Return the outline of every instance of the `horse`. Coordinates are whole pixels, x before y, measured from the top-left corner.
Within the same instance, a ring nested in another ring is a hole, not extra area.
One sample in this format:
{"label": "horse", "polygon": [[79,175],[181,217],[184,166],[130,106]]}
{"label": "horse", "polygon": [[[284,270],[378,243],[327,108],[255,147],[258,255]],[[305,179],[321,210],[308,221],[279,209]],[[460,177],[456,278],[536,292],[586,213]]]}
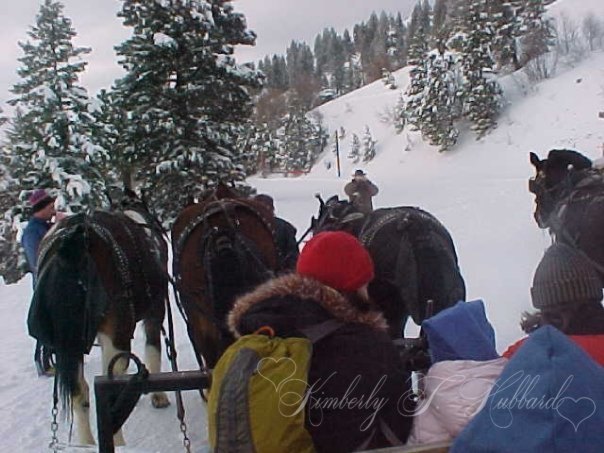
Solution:
{"label": "horse", "polygon": [[273,214],[263,204],[242,196],[233,189],[221,184],[202,201],[189,205],[179,214],[172,227],[173,272],[182,302],[182,308],[186,318],[190,338],[201,367],[213,368],[218,359],[234,339],[226,324],[226,317],[236,297],[244,293],[273,276],[278,267],[278,253],[274,239]]}
{"label": "horse", "polygon": [[549,151],[547,158],[542,160],[534,153],[530,152],[530,161],[536,171],[535,176],[529,179],[529,191],[535,195],[535,207],[534,218],[540,228],[549,230],[553,241],[559,241],[578,249],[594,266],[599,272],[604,280],[604,174],[593,168],[592,161],[577,151],[565,149],[555,149]]}
{"label": "horse", "polygon": [[336,194],[325,202],[317,194],[320,204],[318,218],[312,217],[311,226],[314,234],[328,230],[345,230],[357,237],[370,253],[375,265],[375,277],[368,287],[370,297],[380,308],[388,321],[390,336],[394,339],[404,337],[404,328],[409,315],[418,326],[426,318],[466,298],[465,283],[460,272],[455,246],[449,232],[433,215],[416,207],[404,206],[378,209],[366,214],[362,213],[349,201],[340,200]]}
{"label": "horse", "polygon": [[[153,217],[142,202],[128,196],[110,209],[72,215],[62,220],[52,227],[40,244],[37,281],[28,317],[29,333],[54,350],[56,359],[55,368],[55,408],[60,397],[63,409],[70,409],[77,423],[79,443],[94,444],[89,418],[90,402],[89,387],[84,376],[84,354],[88,354],[96,338],[101,345],[103,370],[106,375],[110,363],[120,352],[130,352],[132,339],[137,322],[143,320],[146,339],[145,361],[151,373],[161,372],[161,329],[168,299],[167,244]],[[151,395],[152,405],[157,408],[168,407],[169,401],[164,392],[158,392]],[[114,361],[113,369],[114,374],[123,374],[128,366],[128,359],[124,357]],[[123,433],[119,429],[113,438],[116,445],[124,445]]]}

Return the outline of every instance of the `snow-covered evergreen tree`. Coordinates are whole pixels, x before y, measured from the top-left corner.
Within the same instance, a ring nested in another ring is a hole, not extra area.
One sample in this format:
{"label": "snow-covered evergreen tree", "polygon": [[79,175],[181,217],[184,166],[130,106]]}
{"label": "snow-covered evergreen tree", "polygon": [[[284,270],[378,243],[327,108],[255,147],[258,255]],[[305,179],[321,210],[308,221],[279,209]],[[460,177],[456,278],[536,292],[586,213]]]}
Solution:
{"label": "snow-covered evergreen tree", "polygon": [[545,16],[545,5],[543,0],[523,0],[524,5],[520,19],[521,23],[520,28],[522,33],[521,44],[521,51],[523,62],[525,63],[546,53],[553,44],[554,33],[552,25],[549,20]]}
{"label": "snow-covered evergreen tree", "polygon": [[240,157],[239,164],[245,168],[247,175],[252,174],[259,171],[265,174],[280,170],[283,166],[283,156],[279,152],[278,139],[267,123],[256,124],[250,123],[246,134],[242,134],[237,146],[239,150],[238,154]]}
{"label": "snow-covered evergreen tree", "polygon": [[366,126],[363,138],[363,162],[368,162],[374,159],[376,155],[376,147],[377,141],[373,139],[370,130],[368,126]]}
{"label": "snow-covered evergreen tree", "polygon": [[15,97],[8,102],[16,108],[7,125],[7,141],[1,150],[0,179],[0,273],[8,283],[16,281],[28,270],[16,236],[30,213],[27,199],[32,190],[42,187],[55,192],[63,206],[75,211],[101,206],[106,203],[104,180],[96,165],[103,158],[103,150],[90,141],[93,119],[90,114],[91,106],[86,91],[78,85],[78,78],[86,63],[81,59],[90,49],[73,47],[72,40],[76,34],[69,19],[63,15],[61,3],[45,0],[41,5],[35,24],[28,31],[28,41],[19,43],[23,53],[17,73],[21,79],[11,89]]}
{"label": "snow-covered evergreen tree", "polygon": [[391,89],[397,89],[397,87],[396,80],[391,72],[385,69],[384,68],[382,75],[382,81],[386,87],[390,88]]}
{"label": "snow-covered evergreen tree", "polygon": [[28,192],[39,187],[58,190],[60,202],[75,211],[101,206],[107,201],[104,195],[105,182],[96,165],[104,157],[104,150],[91,141],[93,120],[91,113],[93,107],[84,88],[78,85],[78,77],[87,64],[80,58],[91,50],[74,46],[72,41],[76,34],[69,19],[63,15],[63,5],[51,0],[45,0],[36,18],[36,24],[28,30],[29,41],[19,43],[24,55],[18,59],[22,66],[16,70],[21,80],[13,86],[12,93],[16,96],[8,102],[15,107],[15,113],[9,125],[7,152],[8,165],[16,182],[14,189],[19,191],[20,206],[15,207],[9,217],[24,211]]}
{"label": "snow-covered evergreen tree", "polygon": [[454,124],[460,119],[462,112],[462,103],[460,97],[461,84],[455,55],[450,53],[442,55],[433,50],[427,62],[427,83],[420,110],[420,128],[423,137],[428,139],[431,144],[439,146],[440,151],[445,151],[456,143],[459,133]]}
{"label": "snow-covered evergreen tree", "polygon": [[353,134],[352,138],[350,152],[349,150],[348,158],[352,160],[354,164],[355,163],[358,163],[360,159],[361,155],[361,143],[359,138],[357,134]]}
{"label": "snow-covered evergreen tree", "polygon": [[137,142],[132,142],[133,161],[138,164],[138,177],[148,191],[152,205],[164,221],[170,221],[180,210],[187,197],[199,195],[203,190],[221,181],[243,181],[245,171],[237,165],[236,137],[241,133],[243,124],[253,110],[248,88],[259,86],[260,74],[250,67],[237,65],[232,55],[235,45],[255,43],[255,34],[248,30],[243,15],[235,12],[231,3],[224,0],[175,0],[165,1],[125,0],[120,14],[125,25],[132,28],[132,36],[116,49],[127,74],[116,86],[128,115],[131,129],[136,132]]}
{"label": "snow-covered evergreen tree", "polygon": [[[18,185],[16,180],[11,177],[8,169],[4,164],[0,163],[0,212],[5,214],[0,220],[0,274],[3,278],[5,283],[9,284],[17,282],[24,275],[29,271],[25,257],[19,242],[16,239],[17,232],[20,226],[19,221],[22,215],[15,215],[16,213],[21,214]],[[12,209],[17,205],[17,210]],[[10,218],[14,216],[14,221]]]}
{"label": "snow-covered evergreen tree", "polygon": [[517,9],[514,4],[518,0],[489,0],[489,14],[491,14],[494,31],[494,35],[492,41],[492,48],[493,56],[499,68],[510,66],[512,70],[518,70],[520,67],[517,42],[520,35],[520,29],[521,25],[520,16],[516,12]]}
{"label": "snow-covered evergreen tree", "polygon": [[408,64],[413,67],[410,70],[410,81],[406,93],[406,103],[404,113],[404,123],[409,124],[416,130],[420,128],[420,122],[422,98],[427,82],[427,72],[426,63],[428,51],[427,46],[427,35],[424,27],[425,18],[420,2],[414,8],[408,30],[409,35],[408,40],[409,45],[408,56]]}
{"label": "snow-covered evergreen tree", "polygon": [[405,98],[402,93],[401,93],[397,102],[394,109],[394,126],[397,134],[403,131],[406,124],[406,104],[407,102]]}
{"label": "snow-covered evergreen tree", "polygon": [[472,124],[471,128],[477,133],[477,138],[484,136],[488,131],[496,126],[496,120],[502,105],[502,91],[497,81],[484,75],[492,71],[494,64],[490,47],[493,39],[494,33],[493,23],[487,9],[487,0],[472,0],[468,5],[465,27],[465,38],[462,45],[461,54],[463,72],[465,79],[463,96],[465,113]]}
{"label": "snow-covered evergreen tree", "polygon": [[454,32],[447,44],[459,53],[464,80],[462,98],[464,115],[471,121],[471,127],[477,134],[478,139],[496,126],[496,119],[502,106],[502,91],[497,81],[490,76],[494,66],[493,54],[491,49],[495,34],[493,16],[489,14],[489,0],[473,0],[469,1],[457,0],[453,3],[454,11]]}
{"label": "snow-covered evergreen tree", "polygon": [[324,148],[328,137],[328,131],[325,129],[320,116],[316,116],[313,118],[308,117],[299,103],[294,103],[290,108],[290,112],[284,120],[280,139],[282,146],[282,151],[285,157],[287,171],[306,171],[310,169],[318,156],[320,155]]}

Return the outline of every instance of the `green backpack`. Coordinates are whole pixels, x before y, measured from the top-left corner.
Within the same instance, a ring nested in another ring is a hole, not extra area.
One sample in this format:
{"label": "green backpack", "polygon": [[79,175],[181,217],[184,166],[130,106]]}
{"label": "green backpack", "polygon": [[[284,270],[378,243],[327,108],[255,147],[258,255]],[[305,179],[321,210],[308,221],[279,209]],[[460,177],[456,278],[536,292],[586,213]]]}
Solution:
{"label": "green backpack", "polygon": [[313,344],[337,330],[343,324],[335,319],[302,329],[305,338],[283,338],[261,334],[266,328],[260,329],[257,333],[241,337],[225,351],[213,371],[208,403],[209,432],[210,444],[214,452],[240,453],[245,452],[271,453],[284,451],[301,452],[314,452],[313,440],[305,427],[305,407],[309,368]]}

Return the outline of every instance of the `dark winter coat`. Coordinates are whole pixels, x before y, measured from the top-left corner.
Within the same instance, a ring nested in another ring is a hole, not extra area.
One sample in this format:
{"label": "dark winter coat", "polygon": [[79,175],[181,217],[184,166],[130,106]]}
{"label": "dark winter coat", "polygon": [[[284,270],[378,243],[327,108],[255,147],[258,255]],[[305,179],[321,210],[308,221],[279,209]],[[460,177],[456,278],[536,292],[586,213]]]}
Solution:
{"label": "dark winter coat", "polygon": [[39,245],[42,239],[50,229],[52,224],[42,219],[36,217],[32,217],[24,230],[21,242],[24,249],[29,267],[34,277],[34,283],[37,276],[37,261]]}
{"label": "dark winter coat", "polygon": [[299,250],[296,238],[296,228],[290,223],[285,220],[275,216],[275,240],[280,256],[280,270],[294,270],[299,254]]}
{"label": "dark winter coat", "polygon": [[[397,352],[386,332],[387,325],[381,313],[367,309],[363,311],[352,306],[340,293],[314,280],[295,274],[290,274],[269,281],[238,300],[229,316],[229,325],[236,335],[250,334],[267,325],[273,328],[278,337],[302,337],[300,330],[334,318],[344,323],[340,328],[314,345],[308,380],[310,395],[306,408],[306,425],[318,452],[346,452],[361,448],[379,448],[391,446],[379,426],[386,425],[400,441],[406,442],[413,419],[401,414],[404,410],[398,407],[410,390],[410,373],[403,369]],[[384,403],[374,419],[376,411],[373,407],[379,400]],[[351,407],[342,407],[347,402]],[[331,407],[325,407],[331,401]]]}
{"label": "dark winter coat", "polygon": [[350,201],[358,210],[366,214],[371,212],[373,210],[372,197],[378,194],[379,190],[378,187],[369,180],[364,178],[362,179],[355,178],[345,186],[344,190]]}

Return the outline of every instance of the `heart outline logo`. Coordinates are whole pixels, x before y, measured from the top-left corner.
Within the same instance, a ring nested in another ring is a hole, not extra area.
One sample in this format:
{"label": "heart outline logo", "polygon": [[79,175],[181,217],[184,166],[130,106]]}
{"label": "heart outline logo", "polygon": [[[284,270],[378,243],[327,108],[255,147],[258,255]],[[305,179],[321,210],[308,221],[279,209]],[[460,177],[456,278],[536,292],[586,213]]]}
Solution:
{"label": "heart outline logo", "polygon": [[[556,411],[558,415],[569,422],[573,427],[576,433],[579,427],[583,422],[591,417],[596,411],[596,404],[592,399],[588,397],[584,397],[574,398],[568,396],[563,398],[562,398],[556,407]],[[582,418],[576,423],[570,418],[571,416],[564,415],[563,410],[561,413],[560,407],[567,401],[572,401],[576,405],[583,401],[587,401],[591,404],[592,408],[590,413]]]}
{"label": "heart outline logo", "polygon": [[[295,374],[297,367],[296,362],[292,358],[288,357],[282,357],[278,359],[271,357],[265,357],[260,360],[257,365],[256,370],[258,375],[270,382],[278,393],[282,385],[289,381]],[[273,367],[280,367],[279,363],[282,361],[286,361],[292,364],[293,368],[290,374],[286,376],[277,383],[273,378],[262,373],[262,369],[264,365],[270,362],[274,363]]]}

